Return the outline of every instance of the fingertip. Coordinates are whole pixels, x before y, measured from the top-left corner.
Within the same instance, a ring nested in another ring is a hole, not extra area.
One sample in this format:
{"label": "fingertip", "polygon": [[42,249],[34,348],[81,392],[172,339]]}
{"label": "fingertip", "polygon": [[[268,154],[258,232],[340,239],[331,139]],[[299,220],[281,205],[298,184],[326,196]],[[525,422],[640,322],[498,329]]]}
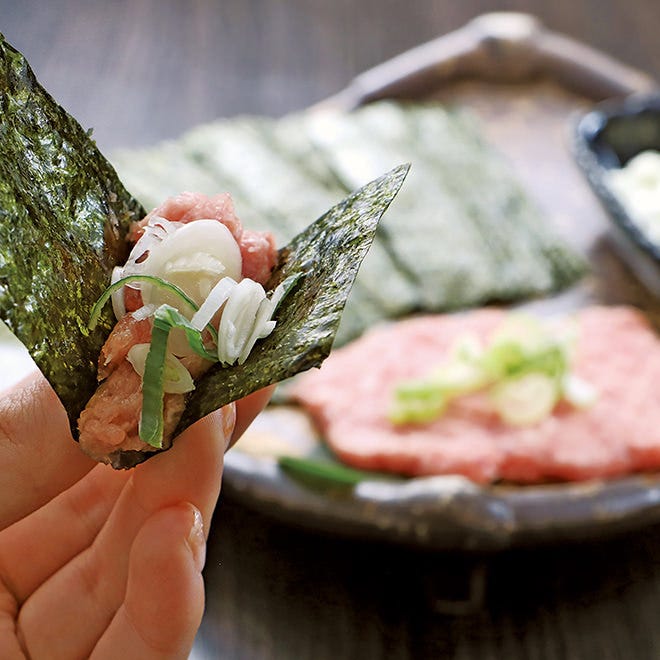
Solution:
{"label": "fingertip", "polygon": [[146,520],[138,532],[133,543],[130,560],[133,565],[140,567],[140,562],[144,562],[143,569],[152,568],[160,561],[167,562],[175,555],[180,555],[181,561],[189,562],[193,572],[201,573],[204,565],[205,551],[205,528],[202,514],[196,506],[189,502],[180,502],[156,511]]}
{"label": "fingertip", "polygon": [[234,433],[237,420],[237,408],[235,403],[231,403],[223,407],[210,413],[183,431],[179,437],[175,442],[186,442],[186,438],[193,436],[199,440],[211,442],[220,442],[224,450],[227,449]]}

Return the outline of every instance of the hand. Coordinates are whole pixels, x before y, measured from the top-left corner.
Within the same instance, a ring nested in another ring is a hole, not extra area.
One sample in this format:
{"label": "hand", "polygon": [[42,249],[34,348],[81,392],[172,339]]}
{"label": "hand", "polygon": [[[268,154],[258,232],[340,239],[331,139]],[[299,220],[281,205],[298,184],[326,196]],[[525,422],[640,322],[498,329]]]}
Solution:
{"label": "hand", "polygon": [[115,471],[108,466],[95,464],[80,451],[70,434],[67,417],[54,392],[41,375],[32,375],[20,386],[0,398],[0,614],[0,658],[67,659],[77,658],[139,660],[187,658],[203,614],[204,590],[201,572],[205,555],[205,541],[220,488],[224,452],[265,405],[272,390],[258,392],[203,419],[180,435],[172,448],[129,471]]}

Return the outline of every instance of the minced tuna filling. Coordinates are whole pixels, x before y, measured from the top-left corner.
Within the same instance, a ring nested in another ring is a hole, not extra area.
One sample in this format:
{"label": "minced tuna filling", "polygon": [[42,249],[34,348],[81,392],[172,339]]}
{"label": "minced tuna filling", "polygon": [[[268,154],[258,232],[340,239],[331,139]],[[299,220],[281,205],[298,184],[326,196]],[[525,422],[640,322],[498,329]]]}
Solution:
{"label": "minced tuna filling", "polygon": [[[127,450],[154,451],[139,438],[138,429],[142,404],[142,380],[125,357],[133,345],[150,342],[152,323],[150,319],[136,320],[130,313],[142,305],[140,293],[126,287],[124,301],[128,313],[119,320],[102,349],[98,367],[100,386],[83,411],[78,422],[80,443],[83,450],[98,461],[109,462],[111,453]],[[242,259],[242,277],[252,279],[265,286],[277,261],[274,239],[271,234],[244,230],[235,214],[231,198],[227,193],[211,197],[196,193],[185,193],[167,200],[133,227],[128,239],[135,244],[150,219],[155,216],[174,222],[186,223],[202,219],[215,219],[227,227],[238,244]],[[164,400],[164,440],[171,437],[184,410],[185,394],[166,394]],[[192,355],[182,360],[194,379],[199,378],[212,363]]]}
{"label": "minced tuna filling", "polygon": [[392,472],[411,476],[459,474],[481,484],[501,480],[524,483],[609,477],[660,467],[660,387],[660,342],[640,311],[624,307],[590,307],[570,318],[577,324],[577,342],[572,363],[573,372],[597,389],[598,396],[594,404],[583,410],[560,404],[550,415],[532,426],[513,427],[503,423],[480,393],[456,399],[442,416],[424,425],[394,425],[388,419],[393,389],[402,380],[424,376],[434,364],[442,364],[450,347],[465,334],[473,334],[485,341],[501,323],[505,312],[492,308],[462,314],[421,317],[374,329],[354,343],[333,352],[321,369],[301,376],[292,393],[314,418],[334,452],[345,462],[360,468]]}

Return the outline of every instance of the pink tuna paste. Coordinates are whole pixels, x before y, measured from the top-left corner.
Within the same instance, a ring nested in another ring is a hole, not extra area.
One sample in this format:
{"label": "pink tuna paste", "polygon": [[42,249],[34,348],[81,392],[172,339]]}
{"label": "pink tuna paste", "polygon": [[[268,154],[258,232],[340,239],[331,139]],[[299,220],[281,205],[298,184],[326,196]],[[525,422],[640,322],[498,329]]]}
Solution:
{"label": "pink tuna paste", "polygon": [[[99,361],[99,378],[102,382],[82,413],[78,422],[80,447],[95,460],[109,463],[116,451],[150,451],[149,447],[139,438],[138,427],[142,403],[142,380],[125,358],[133,345],[151,341],[151,319],[137,321],[128,313],[117,323],[102,349]],[[277,261],[277,253],[273,236],[269,233],[257,232],[244,229],[235,214],[231,196],[225,193],[210,197],[197,193],[186,192],[167,200],[135,225],[129,237],[130,242],[137,242],[150,218],[154,216],[185,223],[201,219],[214,219],[226,225],[238,243],[242,258],[242,276],[265,285]],[[181,394],[166,394],[164,401],[164,436],[167,441],[175,430],[185,405],[185,397]],[[186,365],[194,379],[198,378],[211,364],[200,358],[186,358]],[[142,306],[140,293],[126,288],[125,303],[129,312]]]}
{"label": "pink tuna paste", "polygon": [[581,410],[560,403],[552,414],[531,427],[509,427],[485,404],[483,395],[466,396],[453,401],[444,415],[425,425],[395,426],[387,418],[394,385],[401,380],[425,376],[434,365],[442,363],[450,346],[468,332],[486,340],[503,319],[504,311],[488,309],[453,315],[421,317],[377,328],[352,344],[334,351],[320,370],[304,374],[293,388],[293,395],[308,410],[338,457],[352,466],[415,476],[459,473],[480,484],[500,480],[524,483],[564,480],[572,481],[615,476],[660,467],[660,386],[660,343],[642,313],[627,307],[593,307],[582,310],[570,319],[578,326],[578,338],[572,371],[595,387],[599,396],[592,406]]}

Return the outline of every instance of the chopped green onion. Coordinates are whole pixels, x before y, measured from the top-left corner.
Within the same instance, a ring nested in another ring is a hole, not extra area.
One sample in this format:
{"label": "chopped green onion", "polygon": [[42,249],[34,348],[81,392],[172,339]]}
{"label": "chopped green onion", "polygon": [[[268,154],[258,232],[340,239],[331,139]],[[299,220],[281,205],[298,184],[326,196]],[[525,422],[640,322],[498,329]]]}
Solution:
{"label": "chopped green onion", "polygon": [[550,344],[540,347],[535,351],[526,351],[521,345],[510,342],[495,344],[485,351],[482,361],[483,366],[493,380],[498,380],[531,372],[540,372],[552,377],[559,377],[568,370],[568,357],[566,351],[562,346]]}
{"label": "chopped green onion", "polygon": [[139,436],[146,443],[156,448],[162,448],[163,435],[164,371],[167,354],[167,343],[170,331],[174,328],[180,328],[184,330],[191,347],[200,356],[211,361],[217,361],[216,356],[205,348],[202,339],[201,332],[193,327],[187,319],[176,309],[168,305],[162,305],[155,311],[151,340],[151,345],[146,358],[142,389],[143,394],[142,411],[139,429]]}
{"label": "chopped green onion", "polygon": [[531,372],[504,380],[493,387],[490,394],[494,407],[501,419],[507,424],[514,426],[528,426],[536,424],[542,421],[551,414],[560,397],[561,393],[556,379],[541,372]]}
{"label": "chopped green onion", "polygon": [[[168,352],[164,366],[163,389],[165,393],[186,393],[192,391],[195,387],[191,374],[179,359],[172,353]],[[127,359],[141,378],[144,376],[145,364],[150,347],[150,343],[140,343],[132,346],[128,353]]]}
{"label": "chopped green onion", "polygon": [[479,362],[456,359],[449,362],[432,374],[431,380],[435,385],[439,389],[447,395],[452,397],[477,391],[490,383],[490,378],[488,373]]}
{"label": "chopped green onion", "polygon": [[428,378],[401,382],[395,388],[393,404],[388,414],[390,421],[396,424],[421,424],[430,422],[442,415],[445,411],[450,401],[458,396],[474,392],[484,387],[489,382],[487,372],[477,364],[466,362],[456,358],[433,373]]}
{"label": "chopped green onion", "polygon": [[388,413],[389,420],[395,424],[421,424],[430,422],[442,415],[447,407],[448,399],[442,391],[429,381],[425,387],[418,387],[415,395],[397,388],[394,402]]}
{"label": "chopped green onion", "polygon": [[190,346],[197,355],[212,362],[218,362],[217,356],[214,351],[209,351],[204,345],[201,331],[197,330],[186,317],[181,314],[177,309],[167,304],[163,304],[158,308],[154,314],[154,326],[159,325],[162,327],[168,326],[170,330],[176,328],[182,329],[185,332],[187,340]]}
{"label": "chopped green onion", "polygon": [[519,347],[524,353],[533,353],[554,342],[554,337],[551,337],[547,329],[541,320],[518,312],[512,312],[502,321],[491,338],[489,343],[492,348],[502,344],[513,344]]}
{"label": "chopped green onion", "polygon": [[494,409],[505,422],[514,425],[524,425],[537,423],[550,414],[561,397],[579,409],[593,404],[598,395],[590,385],[574,377],[570,372],[570,347],[565,338],[553,336],[539,321],[518,315],[514,315],[504,321],[484,348],[473,338],[454,349],[449,360],[424,379],[400,382],[395,389],[391,408],[388,413],[389,420],[394,424],[427,423],[442,415],[451,401],[460,396],[487,389]]}
{"label": "chopped green onion", "polygon": [[282,456],[278,458],[278,465],[285,471],[302,478],[318,480],[339,486],[348,487],[353,487],[364,481],[369,480],[388,478],[387,476],[347,467],[337,462],[289,456]]}
{"label": "chopped green onion", "polygon": [[108,287],[99,298],[92,309],[88,326],[90,330],[94,330],[98,322],[102,309],[114,293],[118,291],[126,285],[130,283],[144,281],[165,289],[178,296],[189,306],[195,311],[197,311],[197,304],[179,288],[163,279],[152,275],[143,275],[135,274],[119,279]]}
{"label": "chopped green onion", "polygon": [[[177,296],[195,312],[198,311],[198,306],[185,292],[175,285],[159,277],[151,275],[135,274],[119,279],[108,287],[97,301],[92,309],[88,326],[89,330],[94,330],[99,320],[102,309],[114,293],[118,291],[126,285],[132,282],[144,281],[163,289]],[[217,342],[217,330],[210,324],[205,327],[211,334],[215,342]]]}
{"label": "chopped green onion", "polygon": [[159,318],[155,317],[154,325],[152,332],[150,349],[147,355],[142,385],[142,408],[139,426],[139,436],[146,443],[158,449],[162,448],[163,440],[164,420],[163,416],[164,396],[163,379],[165,362],[167,353],[167,343],[171,325],[161,323]]}

